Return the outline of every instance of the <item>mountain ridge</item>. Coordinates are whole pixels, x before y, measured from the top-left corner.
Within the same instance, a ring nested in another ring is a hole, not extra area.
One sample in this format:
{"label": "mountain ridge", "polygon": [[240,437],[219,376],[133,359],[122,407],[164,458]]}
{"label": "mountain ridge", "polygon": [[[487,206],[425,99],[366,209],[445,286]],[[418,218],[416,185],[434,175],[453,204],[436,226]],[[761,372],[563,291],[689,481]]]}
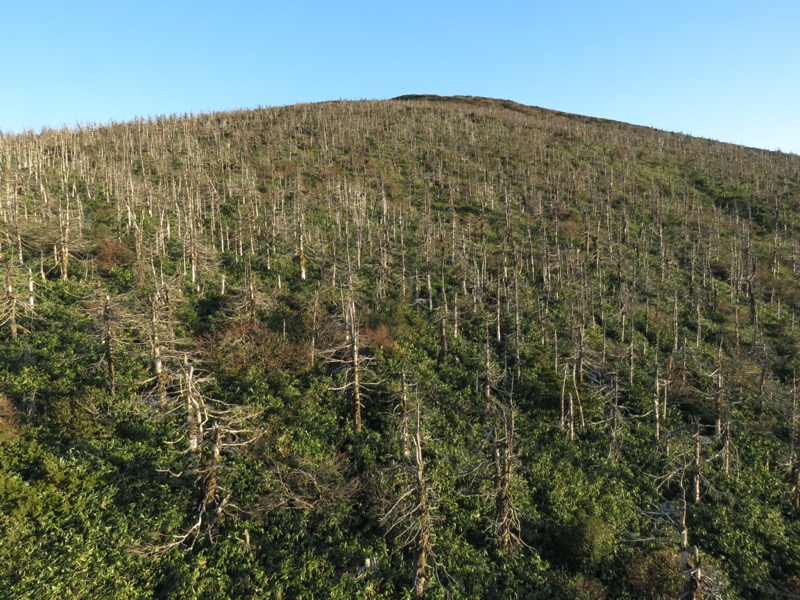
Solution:
{"label": "mountain ridge", "polygon": [[800,341],[800,158],[498,100],[407,96],[385,101],[342,101],[143,120],[93,128],[4,136],[0,142],[0,268],[6,286],[0,301],[0,556],[0,586],[21,598],[42,592],[89,597],[434,597],[629,598],[677,596],[747,598],[800,594],[796,540],[800,527],[800,407],[797,400]]}
{"label": "mountain ridge", "polygon": [[773,150],[729,142],[663,129],[657,127],[632,123],[619,120],[567,112],[556,109],[545,108],[537,106],[523,104],[513,100],[488,97],[465,95],[455,95],[451,96],[431,94],[406,94],[389,99],[395,101],[461,102],[468,105],[498,106],[525,114],[547,113],[583,121],[587,123],[602,123],[624,125],[635,128],[640,128],[672,135],[684,136],[695,139],[741,147],[746,149],[790,155],[797,155],[796,153]]}

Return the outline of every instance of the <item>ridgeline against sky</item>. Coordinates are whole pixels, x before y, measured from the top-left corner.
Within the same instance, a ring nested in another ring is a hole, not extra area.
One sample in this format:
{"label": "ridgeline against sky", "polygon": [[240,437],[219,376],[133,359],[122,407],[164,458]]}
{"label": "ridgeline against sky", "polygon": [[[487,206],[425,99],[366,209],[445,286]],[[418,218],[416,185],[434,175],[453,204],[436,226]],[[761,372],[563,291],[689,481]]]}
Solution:
{"label": "ridgeline against sky", "polygon": [[559,2],[503,0],[493,3],[462,1],[379,3],[363,1],[271,3],[235,0],[226,3],[142,0],[136,3],[56,2],[13,2],[4,7],[5,32],[0,38],[4,83],[0,100],[0,131],[12,131],[128,121],[137,118],[344,99],[385,99],[408,93],[467,94],[509,99],[529,105],[637,124],[771,150],[800,152],[800,78],[798,74],[800,4],[794,0],[774,0],[758,3],[735,0],[677,0],[667,3],[578,0]]}

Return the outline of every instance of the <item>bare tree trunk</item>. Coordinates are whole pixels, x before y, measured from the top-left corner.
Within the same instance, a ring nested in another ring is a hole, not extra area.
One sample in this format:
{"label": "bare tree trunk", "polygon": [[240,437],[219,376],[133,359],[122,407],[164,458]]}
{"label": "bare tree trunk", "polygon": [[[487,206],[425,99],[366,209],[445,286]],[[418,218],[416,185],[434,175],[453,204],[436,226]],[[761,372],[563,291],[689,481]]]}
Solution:
{"label": "bare tree trunk", "polygon": [[12,340],[16,340],[18,336],[17,307],[17,299],[14,293],[11,277],[10,265],[6,273],[6,289],[7,319],[9,323],[10,333]]}
{"label": "bare tree trunk", "polygon": [[[515,430],[515,420],[513,398],[507,410],[504,406],[500,410],[500,417],[503,423],[503,437],[499,440],[495,439],[496,478],[495,483],[495,496],[496,518],[495,525],[502,551],[506,552],[510,550],[514,544],[519,542],[521,537],[520,524],[511,496],[512,477],[515,458],[514,442]],[[496,427],[492,435],[496,435]]]}
{"label": "bare tree trunk", "polygon": [[669,385],[671,382],[671,375],[674,363],[673,362],[673,358],[670,356],[668,360],[667,369],[667,379],[664,380],[663,393],[663,401],[661,415],[662,421],[666,423],[668,416],[668,395]]}
{"label": "bare tree trunk", "polygon": [[673,297],[673,311],[672,320],[673,342],[673,352],[677,352],[679,345],[679,339],[678,316],[678,303],[677,290]]}
{"label": "bare tree trunk", "polygon": [[314,298],[314,303],[312,311],[312,322],[310,338],[310,355],[309,362],[312,369],[314,368],[316,361],[317,324],[317,319],[319,300],[319,290],[316,290]]}
{"label": "bare tree trunk", "polygon": [[514,273],[514,356],[516,376],[517,380],[521,380],[522,376],[521,369],[521,319],[520,310],[519,287],[519,277],[516,250],[513,258],[515,258]]}
{"label": "bare tree trunk", "polygon": [[654,368],[655,372],[654,377],[653,410],[654,420],[654,438],[657,445],[660,439],[660,389],[659,366],[657,359]]}
{"label": "bare tree trunk", "polygon": [[723,424],[722,437],[723,443],[722,454],[723,472],[728,476],[730,468],[731,444],[731,427],[729,409],[726,405],[726,416]]}
{"label": "bare tree trunk", "polygon": [[104,357],[106,361],[109,390],[113,398],[116,390],[115,383],[115,369],[113,351],[112,345],[113,343],[111,331],[111,310],[109,304],[111,298],[107,295],[105,299],[103,313],[104,337]]}
{"label": "bare tree trunk", "polygon": [[578,346],[575,363],[576,377],[577,383],[583,384],[583,367],[584,359],[585,333],[583,323],[578,324]]}
{"label": "bare tree trunk", "polygon": [[701,309],[699,301],[695,301],[696,317],[696,334],[695,347],[698,348],[702,339],[702,316]]}
{"label": "bare tree trunk", "polygon": [[565,364],[562,383],[560,402],[560,429],[563,431],[565,427],[565,404],[566,394],[567,372],[567,367]]}
{"label": "bare tree trunk", "polygon": [[793,386],[791,392],[792,397],[791,438],[790,456],[789,461],[793,468],[793,503],[796,510],[800,510],[800,406],[798,406],[798,381],[796,373],[793,376]]}
{"label": "bare tree trunk", "polygon": [[714,374],[715,378],[714,385],[715,419],[715,435],[717,439],[721,439],[722,433],[722,427],[725,399],[724,386],[722,370],[722,361],[721,344],[718,350],[718,360],[716,370]]}
{"label": "bare tree trunk", "polygon": [[575,422],[574,411],[573,397],[571,391],[568,395],[568,438],[570,441],[574,441],[574,426]]}
{"label": "bare tree trunk", "polygon": [[185,365],[182,375],[182,385],[186,409],[188,448],[189,452],[196,453],[200,452],[203,439],[203,425],[204,421],[203,414],[202,402],[195,388],[194,375],[194,367],[191,365]]}
{"label": "bare tree trunk", "polygon": [[157,396],[162,407],[166,407],[168,400],[166,386],[166,380],[161,352],[162,349],[158,331],[158,324],[156,307],[157,295],[151,298],[151,347],[153,356]]}
{"label": "bare tree trunk", "polygon": [[484,398],[484,412],[489,413],[492,406],[491,383],[491,374],[492,370],[489,344],[487,334],[487,339],[484,345],[485,354],[484,373],[483,400]]}
{"label": "bare tree trunk", "polygon": [[220,429],[217,424],[213,424],[211,432],[211,437],[212,441],[210,449],[205,450],[202,455],[203,473],[203,498],[201,506],[201,512],[208,520],[207,526],[210,527],[216,519],[213,513],[209,520],[208,513],[210,509],[214,509],[218,502],[218,494],[219,490],[218,477],[218,471],[220,467],[221,459],[221,436]]}
{"label": "bare tree trunk", "polygon": [[304,235],[302,227],[299,234],[299,253],[300,277],[302,281],[306,281],[307,276],[306,271],[307,258],[305,253],[304,246]]}
{"label": "bare tree trunk", "polygon": [[687,507],[684,493],[684,501],[682,502],[679,529],[679,545],[681,566],[685,581],[685,592],[682,598],[686,598],[691,600],[695,597],[692,587],[692,569],[689,562],[690,548],[688,541],[687,514]]}
{"label": "bare tree trunk", "polygon": [[453,325],[453,338],[458,340],[459,334],[459,323],[458,300],[458,292],[456,291],[454,295],[453,308],[454,308]]}
{"label": "bare tree trunk", "polygon": [[444,311],[442,311],[442,315],[439,321],[439,359],[442,360],[447,356],[447,304],[445,299]]}
{"label": "bare tree trunk", "polygon": [[30,310],[34,309],[35,300],[34,289],[34,281],[31,269],[29,267],[28,272],[28,302]]}
{"label": "bare tree trunk", "polygon": [[615,375],[613,383],[613,389],[610,394],[609,403],[609,457],[613,460],[617,459],[620,453],[618,436],[620,428],[620,417],[618,404],[619,388],[618,378]]}
{"label": "bare tree trunk", "polygon": [[428,302],[428,308],[429,312],[433,312],[433,292],[432,288],[430,272],[428,272],[426,279]]}
{"label": "bare tree trunk", "polygon": [[361,434],[362,428],[362,396],[360,376],[361,374],[360,369],[359,346],[358,340],[359,336],[356,314],[355,303],[351,296],[348,307],[351,365],[353,382],[352,383],[354,408],[354,429],[357,436]]}
{"label": "bare tree trunk", "polygon": [[693,502],[696,506],[700,504],[701,497],[700,493],[701,485],[701,469],[702,465],[701,458],[701,446],[700,425],[699,421],[695,421],[694,444],[694,457],[692,474],[693,496]]}
{"label": "bare tree trunk", "polygon": [[58,261],[61,279],[66,280],[68,276],[68,263],[70,248],[70,224],[69,205],[67,205],[67,209],[60,214],[61,236],[60,243],[60,247],[58,251],[59,261]]}
{"label": "bare tree trunk", "polygon": [[572,378],[573,388],[575,392],[575,398],[577,402],[578,413],[580,418],[581,431],[585,431],[586,427],[585,419],[581,400],[576,378],[576,364],[574,361],[572,364]]}
{"label": "bare tree trunk", "polygon": [[404,458],[410,458],[410,452],[408,426],[408,390],[405,370],[402,375],[402,383],[399,409],[400,413],[400,425],[401,447],[402,454]]}
{"label": "bare tree trunk", "polygon": [[416,430],[414,435],[416,478],[419,512],[420,513],[418,531],[416,568],[413,589],[415,597],[419,598],[423,597],[426,588],[429,566],[428,561],[432,554],[433,547],[431,509],[429,502],[427,483],[425,478],[420,431],[420,407],[418,401],[416,409]]}

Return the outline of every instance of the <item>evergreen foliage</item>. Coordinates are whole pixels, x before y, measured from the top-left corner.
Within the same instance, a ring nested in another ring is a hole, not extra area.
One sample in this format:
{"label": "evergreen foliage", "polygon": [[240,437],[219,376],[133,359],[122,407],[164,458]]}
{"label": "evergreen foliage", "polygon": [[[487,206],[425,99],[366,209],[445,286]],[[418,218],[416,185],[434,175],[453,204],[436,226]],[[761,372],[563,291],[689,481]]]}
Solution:
{"label": "evergreen foliage", "polygon": [[14,598],[411,598],[800,598],[800,420],[797,371],[800,364],[800,158],[482,98],[413,96],[382,102],[337,102],[152,120],[0,137],[0,579],[0,590]]}

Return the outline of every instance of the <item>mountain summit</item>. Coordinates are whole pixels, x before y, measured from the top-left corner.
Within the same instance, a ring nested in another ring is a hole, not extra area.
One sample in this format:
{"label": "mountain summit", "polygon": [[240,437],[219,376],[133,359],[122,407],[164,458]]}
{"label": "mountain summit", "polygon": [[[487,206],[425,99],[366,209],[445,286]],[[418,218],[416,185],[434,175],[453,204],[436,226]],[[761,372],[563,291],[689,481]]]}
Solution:
{"label": "mountain summit", "polygon": [[614,598],[775,598],[800,596],[800,407],[797,397],[800,341],[800,158],[486,98],[413,95],[386,101],[336,102],[146,120],[100,127],[5,136],[0,140],[0,256],[4,285],[0,314],[0,586],[10,597],[161,598],[297,597]]}

